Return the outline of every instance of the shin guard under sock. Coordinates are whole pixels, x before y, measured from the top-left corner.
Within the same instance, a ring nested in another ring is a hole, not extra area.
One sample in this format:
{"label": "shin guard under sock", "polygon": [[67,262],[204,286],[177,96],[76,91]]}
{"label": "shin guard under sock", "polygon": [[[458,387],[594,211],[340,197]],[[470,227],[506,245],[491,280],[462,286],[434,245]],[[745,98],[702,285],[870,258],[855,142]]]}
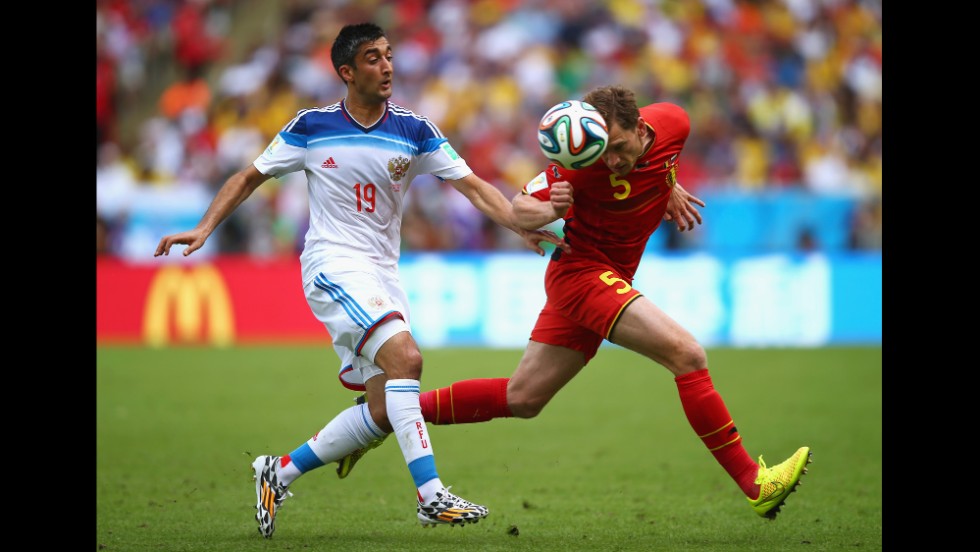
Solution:
{"label": "shin guard under sock", "polygon": [[719,393],[715,390],[707,368],[675,377],[675,381],[683,409],[691,426],[711,453],[747,496],[754,498],[758,495],[758,486],[754,484],[759,468],[745,450],[742,444],[740,435]]}
{"label": "shin guard under sock", "polygon": [[513,417],[507,404],[506,391],[509,378],[480,378],[456,382],[447,387],[428,391],[420,395],[420,404],[425,421],[434,424],[450,424],[484,422],[494,418]]}

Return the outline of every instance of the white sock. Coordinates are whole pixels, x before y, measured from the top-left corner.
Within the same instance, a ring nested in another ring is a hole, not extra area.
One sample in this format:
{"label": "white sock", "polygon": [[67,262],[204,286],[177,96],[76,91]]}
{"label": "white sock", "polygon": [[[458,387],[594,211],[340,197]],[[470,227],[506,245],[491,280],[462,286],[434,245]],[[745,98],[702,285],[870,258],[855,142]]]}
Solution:
{"label": "white sock", "polygon": [[434,497],[436,492],[443,487],[436,470],[432,445],[419,403],[420,385],[419,380],[403,379],[387,380],[385,387],[385,395],[388,418],[395,434],[421,500],[425,503],[430,502]]}
{"label": "white sock", "polygon": [[341,412],[308,441],[289,454],[290,462],[280,468],[279,475],[282,484],[287,485],[304,473],[340,459],[357,449],[366,446],[371,440],[386,435],[371,418],[367,404],[359,404],[351,407]]}

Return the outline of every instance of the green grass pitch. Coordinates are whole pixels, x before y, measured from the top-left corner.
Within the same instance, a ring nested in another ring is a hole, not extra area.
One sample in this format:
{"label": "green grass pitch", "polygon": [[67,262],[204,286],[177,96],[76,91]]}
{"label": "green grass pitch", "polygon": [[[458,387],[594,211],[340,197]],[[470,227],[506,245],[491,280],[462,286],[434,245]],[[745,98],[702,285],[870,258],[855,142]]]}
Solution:
{"label": "green grass pitch", "polygon": [[[269,541],[256,531],[250,463],[256,454],[287,454],[310,437],[357,396],[337,383],[338,360],[329,346],[252,346],[228,349],[97,347],[96,549],[107,551],[339,551],[418,550],[477,551],[836,550],[882,550],[882,348],[876,347],[801,349],[712,349],[707,352],[713,381],[727,403],[749,453],[775,465],[803,445],[812,446],[813,464],[774,522],[756,516],[736,486],[692,432],[682,411],[670,373],[659,365],[617,347],[607,347],[533,420],[504,419],[480,424],[429,427],[440,478],[460,495],[490,507],[490,517],[473,526],[421,528],[416,520],[414,487],[395,440],[367,454],[345,481],[337,478],[332,463],[295,481]],[[426,349],[422,390],[443,386],[462,378],[509,376],[521,351],[476,349]]]}

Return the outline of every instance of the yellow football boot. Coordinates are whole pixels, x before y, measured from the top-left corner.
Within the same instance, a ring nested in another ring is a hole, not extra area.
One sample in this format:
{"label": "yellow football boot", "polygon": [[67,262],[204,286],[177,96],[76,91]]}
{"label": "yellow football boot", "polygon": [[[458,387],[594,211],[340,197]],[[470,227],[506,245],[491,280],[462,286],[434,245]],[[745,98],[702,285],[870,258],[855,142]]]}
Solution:
{"label": "yellow football boot", "polygon": [[746,498],[757,515],[770,519],[775,519],[787,497],[800,485],[800,477],[807,472],[806,465],[811,462],[811,453],[809,447],[801,447],[790,458],[779,464],[770,468],[766,466],[761,455],[759,459],[759,471],[755,483],[760,485],[760,493],[757,499]]}
{"label": "yellow football boot", "polygon": [[361,459],[368,451],[381,445],[389,434],[384,435],[371,441],[365,446],[355,450],[338,461],[338,465],[336,469],[338,477],[342,479],[347,477],[357,461]]}

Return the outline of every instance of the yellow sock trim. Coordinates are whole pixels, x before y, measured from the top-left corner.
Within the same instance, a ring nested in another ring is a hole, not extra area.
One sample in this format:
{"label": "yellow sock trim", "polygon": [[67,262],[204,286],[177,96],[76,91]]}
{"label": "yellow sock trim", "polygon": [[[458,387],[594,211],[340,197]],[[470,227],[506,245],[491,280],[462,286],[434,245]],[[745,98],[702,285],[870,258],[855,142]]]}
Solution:
{"label": "yellow sock trim", "polygon": [[718,429],[716,430],[703,435],[698,435],[700,436],[698,437],[703,439],[710,436],[722,431],[732,425],[733,425],[733,420],[730,420],[730,421]]}
{"label": "yellow sock trim", "polygon": [[452,423],[455,424],[456,422],[455,417],[454,406],[454,402],[452,394],[452,383],[449,387],[450,402],[451,416]]}
{"label": "yellow sock trim", "polygon": [[739,436],[738,436],[734,439],[715,448],[708,449],[710,450],[708,451],[713,452],[721,449],[725,447],[741,440],[740,434]]}

